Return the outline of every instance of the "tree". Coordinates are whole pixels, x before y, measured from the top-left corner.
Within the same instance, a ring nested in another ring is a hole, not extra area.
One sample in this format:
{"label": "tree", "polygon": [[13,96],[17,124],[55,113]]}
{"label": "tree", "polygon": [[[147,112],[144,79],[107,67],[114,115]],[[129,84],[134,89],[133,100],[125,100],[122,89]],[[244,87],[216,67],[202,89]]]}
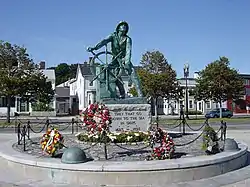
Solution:
{"label": "tree", "polygon": [[56,80],[56,85],[58,85],[64,82],[68,81],[68,80],[76,77],[77,65],[78,64],[73,64],[69,65],[66,63],[61,63],[57,66],[55,67],[51,67],[47,69],[53,69],[55,70]]}
{"label": "tree", "polygon": [[[7,122],[10,123],[10,109],[11,99],[17,96],[21,97],[27,101],[33,101],[31,102],[39,101],[44,95],[53,93],[52,87],[46,82],[46,78],[43,73],[39,70],[38,65],[36,65],[27,53],[27,49],[23,47],[17,45],[13,45],[7,42],[0,41],[0,72],[1,70],[0,77],[0,93],[1,97],[7,97]],[[51,101],[51,97],[48,97],[47,100],[49,102]]]}
{"label": "tree", "polygon": [[138,95],[138,94],[135,87],[133,85],[133,87],[129,89],[129,93],[134,97],[137,97]]}
{"label": "tree", "polygon": [[221,110],[222,106],[222,102],[232,99],[234,101],[238,100],[240,97],[244,95],[244,84],[243,80],[235,69],[229,67],[230,64],[228,58],[224,57],[220,57],[219,60],[217,60],[207,65],[199,74],[199,78],[197,79],[197,83],[196,87],[194,91],[196,100],[203,100],[208,101],[206,100],[210,99],[220,104],[220,117],[222,117],[222,112]]}
{"label": "tree", "polygon": [[147,51],[146,53],[142,55],[142,59],[141,62],[142,68],[138,68],[138,75],[140,79],[142,85],[143,93],[148,97],[149,97],[153,98],[155,106],[155,114],[156,118],[158,117],[157,110],[157,101],[159,97],[161,97],[168,100],[172,98],[177,99],[181,98],[183,96],[182,89],[179,85],[179,81],[178,83],[176,76],[176,73],[172,68],[171,64],[168,63],[167,60],[161,52],[157,51]]}

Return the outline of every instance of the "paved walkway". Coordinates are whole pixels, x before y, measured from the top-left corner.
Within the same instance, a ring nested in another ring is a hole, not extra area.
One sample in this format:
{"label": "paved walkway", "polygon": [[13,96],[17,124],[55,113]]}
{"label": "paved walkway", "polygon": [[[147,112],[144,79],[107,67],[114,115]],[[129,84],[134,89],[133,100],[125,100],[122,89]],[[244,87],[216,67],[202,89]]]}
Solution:
{"label": "paved walkway", "polygon": [[[157,187],[163,187],[167,186],[172,187],[221,187],[219,186],[226,187],[250,187],[250,166],[245,167],[239,170],[235,171],[211,178],[194,181],[179,183],[159,186]],[[3,159],[0,159],[0,187],[10,187],[14,186],[19,187],[58,187],[79,187],[75,185],[63,184],[54,184],[50,182],[43,181],[36,179],[24,178],[20,176],[14,171],[9,169],[6,163]],[[230,130],[228,133],[228,138],[234,138],[247,144],[250,145],[250,130],[240,131],[242,130]],[[1,134],[0,138],[0,142],[7,141],[13,139],[14,134]],[[98,187],[96,186],[80,185],[83,187]],[[116,187],[114,186],[107,186],[103,185],[102,187]],[[138,185],[137,187],[149,187],[147,186],[142,186]],[[123,187],[122,185],[118,187]],[[128,187],[130,186],[125,186]]]}

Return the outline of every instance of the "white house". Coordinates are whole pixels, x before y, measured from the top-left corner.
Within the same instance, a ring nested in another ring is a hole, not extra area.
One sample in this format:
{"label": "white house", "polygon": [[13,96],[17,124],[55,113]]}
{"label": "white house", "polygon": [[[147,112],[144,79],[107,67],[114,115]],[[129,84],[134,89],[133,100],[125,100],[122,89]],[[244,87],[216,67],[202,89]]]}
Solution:
{"label": "white house", "polygon": [[[84,64],[78,64],[78,66],[76,74],[76,78],[70,80],[57,86],[58,87],[69,87],[70,89],[70,97],[69,95],[70,101],[70,109],[72,113],[73,114],[77,114],[80,112],[90,104],[95,102],[96,100],[96,81],[90,82],[93,80],[94,76],[91,71],[89,64],[86,62],[82,63]],[[128,97],[131,95],[127,92],[129,92],[130,86],[128,86],[128,82],[129,78],[126,74],[122,74],[122,79],[124,83],[124,87]]]}
{"label": "white house", "polygon": [[[204,114],[209,111],[215,108],[217,108],[219,107],[218,103],[214,103],[214,102],[210,100],[206,102],[204,101],[197,101],[195,100],[193,95],[190,95],[189,90],[190,90],[194,89],[196,85],[197,73],[195,73],[194,76],[194,78],[187,78],[187,86],[188,92],[187,91],[188,97],[188,111],[191,111],[195,113],[200,113]],[[171,100],[160,99],[159,103],[158,104],[158,110],[159,114],[170,115],[175,114],[179,114],[180,112],[180,106],[183,105],[185,111],[186,102],[185,91],[186,83],[186,79],[184,78],[177,79],[179,80],[180,86],[184,88],[184,98],[183,98],[178,101],[179,100],[169,99]]]}
{"label": "white house", "polygon": [[[18,97],[16,97],[12,99],[11,106],[11,116],[13,116],[15,112],[19,113],[20,114],[30,114],[32,111],[31,103],[22,100],[22,98]],[[40,62],[40,69],[47,78],[47,81],[50,81],[52,84],[52,88],[55,89],[55,71],[52,69],[45,69],[45,62],[41,61],[43,62]],[[6,116],[7,112],[7,102],[5,97],[0,97],[0,116]],[[51,107],[54,109],[56,108],[56,104],[55,97],[51,103]]]}

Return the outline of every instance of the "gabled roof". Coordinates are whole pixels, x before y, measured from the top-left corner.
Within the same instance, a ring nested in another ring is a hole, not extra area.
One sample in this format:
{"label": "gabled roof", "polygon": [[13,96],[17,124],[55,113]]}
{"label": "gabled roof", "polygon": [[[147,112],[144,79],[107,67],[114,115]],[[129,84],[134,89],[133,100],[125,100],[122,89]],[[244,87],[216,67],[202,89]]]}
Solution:
{"label": "gabled roof", "polygon": [[55,80],[55,71],[52,69],[45,69],[41,70],[44,75],[49,79],[51,80]]}
{"label": "gabled roof", "polygon": [[250,79],[250,74],[239,74],[240,76],[241,77],[245,79]]}
{"label": "gabled roof", "polygon": [[70,95],[70,88],[66,87],[56,87],[55,92],[57,97],[69,97]]}

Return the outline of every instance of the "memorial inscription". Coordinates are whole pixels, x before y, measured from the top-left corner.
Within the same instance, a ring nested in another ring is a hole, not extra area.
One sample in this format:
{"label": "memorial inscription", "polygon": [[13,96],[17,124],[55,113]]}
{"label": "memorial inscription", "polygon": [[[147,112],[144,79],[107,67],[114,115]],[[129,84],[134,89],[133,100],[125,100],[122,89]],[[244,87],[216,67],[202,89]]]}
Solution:
{"label": "memorial inscription", "polygon": [[112,117],[112,124],[110,130],[113,131],[147,131],[150,123],[151,118],[150,113],[149,107],[147,105],[149,104],[144,104],[140,105],[134,105],[134,107],[127,107],[127,105],[116,105],[116,109],[115,110],[113,105],[110,110],[110,113]]}

